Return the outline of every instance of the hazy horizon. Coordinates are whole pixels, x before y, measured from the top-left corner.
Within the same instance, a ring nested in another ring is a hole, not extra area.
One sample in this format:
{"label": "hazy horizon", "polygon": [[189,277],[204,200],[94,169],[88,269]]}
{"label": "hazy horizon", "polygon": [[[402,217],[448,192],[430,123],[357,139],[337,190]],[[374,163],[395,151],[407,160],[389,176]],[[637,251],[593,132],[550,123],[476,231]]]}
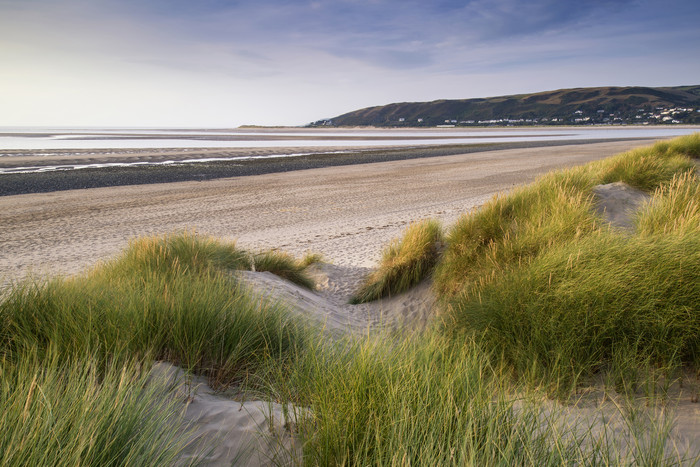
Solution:
{"label": "hazy horizon", "polygon": [[700,45],[700,4],[692,1],[670,0],[661,4],[649,0],[573,2],[500,0],[446,1],[431,2],[383,0],[290,1],[210,0],[191,2],[181,0],[0,0],[0,57],[3,63],[0,126],[230,128],[242,125],[296,126],[369,106],[398,102],[485,97],[579,87],[612,86],[671,86],[699,84],[700,62],[695,58]]}

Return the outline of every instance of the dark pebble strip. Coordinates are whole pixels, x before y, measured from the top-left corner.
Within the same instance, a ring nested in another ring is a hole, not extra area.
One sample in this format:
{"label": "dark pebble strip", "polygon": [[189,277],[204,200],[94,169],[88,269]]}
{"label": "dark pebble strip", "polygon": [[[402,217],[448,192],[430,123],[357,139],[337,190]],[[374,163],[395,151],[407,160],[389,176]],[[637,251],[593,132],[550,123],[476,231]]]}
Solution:
{"label": "dark pebble strip", "polygon": [[591,143],[619,141],[624,139],[605,139],[601,140],[586,140],[502,143],[467,145],[444,145],[412,148],[382,149],[334,154],[317,154],[302,156],[247,160],[181,164],[99,168],[31,173],[0,175],[0,196],[91,188],[143,184],[209,180],[221,178],[265,174],[334,166],[338,166],[441,156],[497,150],[552,146],[577,145]]}

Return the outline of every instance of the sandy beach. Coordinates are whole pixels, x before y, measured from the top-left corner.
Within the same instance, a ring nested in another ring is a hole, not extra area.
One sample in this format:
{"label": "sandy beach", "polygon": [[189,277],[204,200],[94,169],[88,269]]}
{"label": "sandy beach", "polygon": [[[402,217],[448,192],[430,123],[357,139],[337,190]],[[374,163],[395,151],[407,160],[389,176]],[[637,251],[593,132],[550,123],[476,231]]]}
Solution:
{"label": "sandy beach", "polygon": [[212,180],[96,188],[0,197],[0,278],[4,284],[31,274],[71,274],[119,252],[134,237],[192,229],[200,233],[237,241],[242,247],[254,249],[277,248],[297,255],[313,250],[335,265],[366,269],[374,265],[384,245],[412,221],[430,217],[451,223],[462,213],[479,205],[496,193],[533,180],[540,174],[602,158],[636,147],[649,144],[649,140],[639,140],[547,147],[512,149],[333,167]]}

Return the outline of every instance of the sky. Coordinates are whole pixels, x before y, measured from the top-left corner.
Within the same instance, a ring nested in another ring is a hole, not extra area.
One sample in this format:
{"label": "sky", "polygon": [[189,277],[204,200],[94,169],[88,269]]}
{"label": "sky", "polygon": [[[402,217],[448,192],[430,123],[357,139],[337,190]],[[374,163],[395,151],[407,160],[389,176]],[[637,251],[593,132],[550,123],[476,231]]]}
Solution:
{"label": "sky", "polygon": [[235,127],[241,125],[300,125],[365,107],[390,103],[473,98],[590,86],[667,86],[700,84],[700,0],[464,0],[306,0],[0,0],[0,126]]}

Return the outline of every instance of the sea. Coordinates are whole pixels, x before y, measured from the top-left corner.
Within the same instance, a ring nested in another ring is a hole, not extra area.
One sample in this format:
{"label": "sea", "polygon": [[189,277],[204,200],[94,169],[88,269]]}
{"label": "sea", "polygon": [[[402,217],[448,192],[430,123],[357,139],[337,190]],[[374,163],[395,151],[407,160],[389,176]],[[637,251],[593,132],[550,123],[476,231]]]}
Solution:
{"label": "sea", "polygon": [[[495,143],[652,138],[661,139],[690,134],[699,131],[700,127],[662,127],[654,126],[642,127],[610,126],[606,127],[526,128],[483,128],[475,129],[453,128],[409,129],[313,129],[301,128],[261,129],[101,128],[0,127],[0,174],[55,170],[69,170],[83,168],[80,164],[48,166],[4,167],[1,160],[19,156],[48,156],[69,154],[73,150],[83,153],[91,149],[103,151],[107,149],[126,151],[133,149],[191,149],[194,157],[184,160],[145,162],[119,162],[120,166],[153,164],[186,163],[247,159],[253,157],[243,155],[216,158],[196,156],[196,149],[219,148],[285,148],[285,152],[277,154],[273,152],[253,158],[291,157],[319,153],[329,154],[328,148],[354,148],[409,147],[449,145],[469,145]],[[288,151],[292,148],[305,148],[302,152]],[[101,166],[93,163],[89,167]],[[104,166],[114,166],[112,162]]]}

